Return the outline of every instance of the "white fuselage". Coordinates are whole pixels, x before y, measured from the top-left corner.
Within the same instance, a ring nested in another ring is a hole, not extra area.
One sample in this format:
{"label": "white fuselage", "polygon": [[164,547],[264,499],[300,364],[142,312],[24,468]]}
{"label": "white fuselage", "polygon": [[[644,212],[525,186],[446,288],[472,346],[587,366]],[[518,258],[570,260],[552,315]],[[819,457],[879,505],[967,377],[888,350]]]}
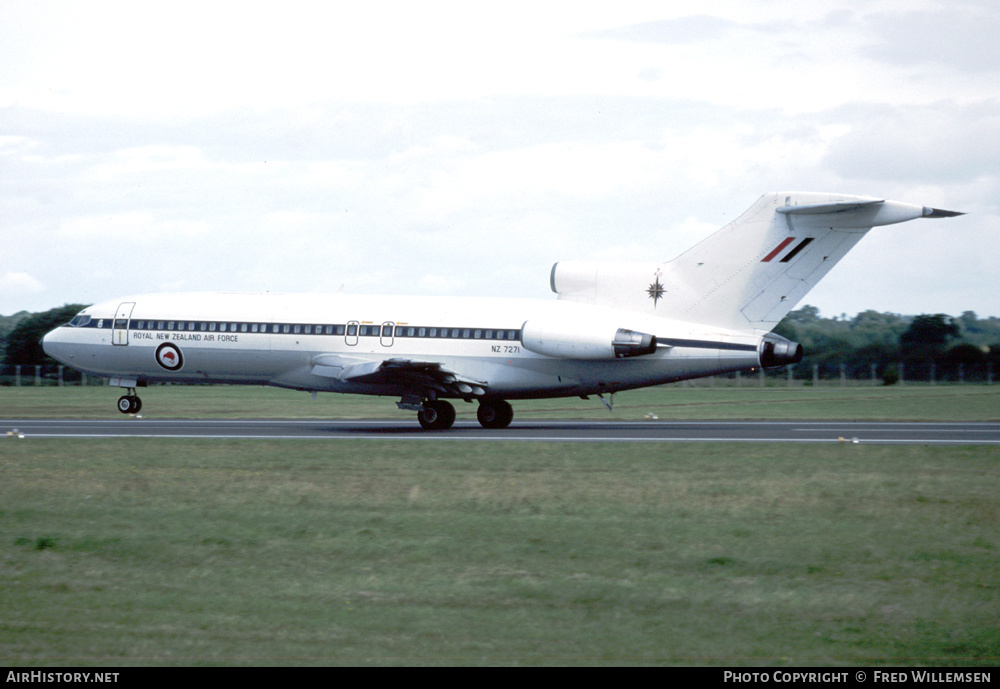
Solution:
{"label": "white fuselage", "polygon": [[[417,364],[428,362],[461,374],[462,392],[440,388],[441,397],[493,397],[509,399],[571,396],[611,392],[702,376],[753,369],[760,365],[761,331],[734,331],[579,303],[496,298],[384,297],[342,295],[190,293],[129,296],[88,307],[72,323],[54,330],[44,337],[44,350],[59,361],[90,374],[112,378],[112,384],[130,388],[148,382],[194,382],[266,385],[314,391],[404,396],[415,391],[412,380],[352,374],[387,361]],[[611,339],[618,328],[653,335],[658,346],[644,355],[619,358],[611,350]]]}

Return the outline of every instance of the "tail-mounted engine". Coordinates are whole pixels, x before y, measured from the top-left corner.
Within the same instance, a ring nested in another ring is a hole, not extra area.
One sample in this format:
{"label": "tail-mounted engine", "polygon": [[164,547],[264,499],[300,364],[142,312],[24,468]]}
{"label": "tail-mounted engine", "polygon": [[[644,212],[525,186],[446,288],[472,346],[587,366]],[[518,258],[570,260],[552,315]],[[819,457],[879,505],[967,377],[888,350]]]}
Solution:
{"label": "tail-mounted engine", "polygon": [[803,349],[801,344],[790,341],[773,333],[769,333],[762,340],[758,349],[761,366],[766,368],[789,365],[799,363],[803,357]]}
{"label": "tail-mounted engine", "polygon": [[657,346],[656,336],[645,333],[637,332],[626,329],[618,329],[612,344],[616,358],[624,358],[645,355],[655,353]]}
{"label": "tail-mounted engine", "polygon": [[591,360],[625,358],[653,354],[657,348],[656,339],[654,335],[611,326],[600,326],[581,322],[571,323],[555,323],[528,321],[522,326],[522,344],[528,350],[536,353],[554,357]]}

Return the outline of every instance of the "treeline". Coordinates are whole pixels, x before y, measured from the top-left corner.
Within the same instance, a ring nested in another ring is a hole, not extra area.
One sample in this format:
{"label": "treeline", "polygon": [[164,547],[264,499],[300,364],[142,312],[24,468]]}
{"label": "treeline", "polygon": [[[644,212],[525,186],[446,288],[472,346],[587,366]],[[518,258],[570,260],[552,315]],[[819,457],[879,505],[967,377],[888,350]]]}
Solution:
{"label": "treeline", "polygon": [[10,366],[19,365],[50,365],[58,363],[44,354],[40,342],[45,333],[69,321],[81,310],[87,306],[83,304],[68,304],[44,312],[36,313],[20,312],[11,316],[0,316],[0,363]]}
{"label": "treeline", "polygon": [[[816,307],[805,306],[789,313],[775,329],[776,333],[803,345],[806,357],[794,368],[793,375],[801,379],[820,378],[878,379],[890,385],[902,378],[912,381],[992,381],[994,373],[1000,376],[1000,317],[980,318],[973,312],[967,311],[956,317],[944,314],[909,316],[867,310],[851,318],[846,316],[823,318]],[[68,321],[86,305],[69,304],[40,313],[21,312],[10,316],[0,316],[0,362],[5,366],[47,366],[57,364],[45,355],[40,346],[41,337],[50,330]],[[785,370],[777,370],[770,375],[788,375]]]}
{"label": "treeline", "polygon": [[851,379],[868,379],[873,375],[887,384],[896,383],[901,377],[914,381],[956,381],[979,382],[992,380],[994,372],[1000,376],[1000,317],[980,318],[968,310],[957,317],[944,314],[928,314],[913,316],[865,311],[851,318],[845,317],[822,318],[815,306],[805,306],[789,313],[775,329],[776,333],[802,344],[805,352],[804,360],[796,367],[796,377],[807,378],[816,373],[821,380],[844,376]]}

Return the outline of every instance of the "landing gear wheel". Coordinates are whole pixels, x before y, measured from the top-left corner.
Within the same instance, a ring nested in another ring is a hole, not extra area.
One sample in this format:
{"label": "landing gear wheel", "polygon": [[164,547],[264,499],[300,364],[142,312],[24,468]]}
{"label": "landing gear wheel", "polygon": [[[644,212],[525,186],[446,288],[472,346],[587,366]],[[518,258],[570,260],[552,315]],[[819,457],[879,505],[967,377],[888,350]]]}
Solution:
{"label": "landing gear wheel", "polygon": [[477,413],[477,417],[482,427],[489,429],[502,429],[508,427],[512,420],[513,416],[513,410],[510,404],[503,400],[488,400],[480,403]]}
{"label": "landing gear wheel", "polygon": [[446,430],[452,427],[455,420],[455,409],[450,403],[440,400],[426,402],[423,409],[418,414],[418,419],[421,426],[427,430]]}
{"label": "landing gear wheel", "polygon": [[139,397],[134,395],[126,395],[119,398],[117,403],[117,407],[120,412],[124,414],[137,414],[141,409],[142,403]]}

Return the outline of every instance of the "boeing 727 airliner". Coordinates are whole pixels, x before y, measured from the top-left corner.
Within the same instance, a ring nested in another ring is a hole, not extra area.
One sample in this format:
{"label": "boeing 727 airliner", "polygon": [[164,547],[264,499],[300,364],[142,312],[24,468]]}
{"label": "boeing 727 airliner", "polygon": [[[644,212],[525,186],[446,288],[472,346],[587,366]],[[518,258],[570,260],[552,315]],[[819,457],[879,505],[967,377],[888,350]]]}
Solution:
{"label": "boeing 727 airliner", "polygon": [[390,297],[336,295],[195,293],[127,296],[91,306],[43,338],[44,352],[61,362],[127,390],[117,403],[121,413],[137,413],[142,405],[135,388],[154,382],[266,385],[303,390],[399,397],[398,407],[417,412],[421,426],[438,431],[452,427],[456,411],[448,400],[478,401],[478,420],[485,428],[505,428],[514,416],[508,400],[596,395],[700,377],[796,363],[802,359],[802,346],[769,332],[871,228],[921,218],[951,217],[961,213],[873,198],[821,193],[766,193],[738,219],[671,261],[630,263],[558,262],[549,279],[557,300]]}

